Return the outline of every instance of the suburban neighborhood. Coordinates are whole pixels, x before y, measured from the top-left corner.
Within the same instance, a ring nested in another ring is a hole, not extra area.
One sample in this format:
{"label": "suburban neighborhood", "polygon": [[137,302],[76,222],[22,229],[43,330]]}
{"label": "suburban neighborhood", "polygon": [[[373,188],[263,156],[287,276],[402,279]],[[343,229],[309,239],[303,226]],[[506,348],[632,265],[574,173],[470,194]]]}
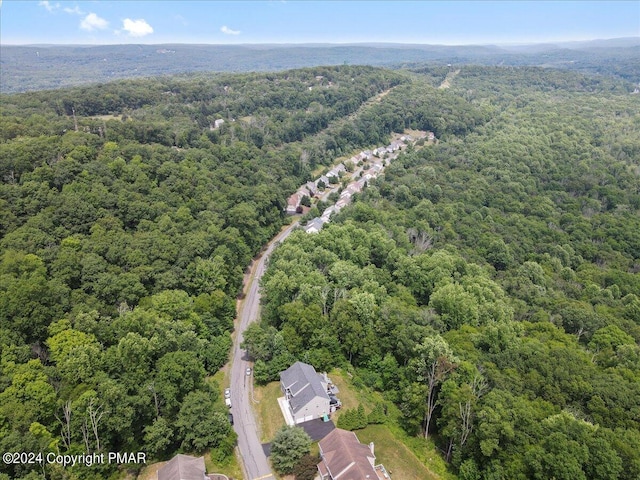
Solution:
{"label": "suburban neighborhood", "polygon": [[[298,361],[280,372],[280,390],[282,394],[271,408],[279,408],[286,425],[300,427],[318,444],[320,460],[317,466],[316,480],[386,480],[392,477],[382,464],[376,464],[373,441],[367,445],[361,443],[354,432],[337,428],[330,417],[342,407],[338,388],[325,373],[317,372],[312,365]],[[297,215],[307,213],[313,203],[326,202],[333,193],[338,194],[335,203],[325,208],[320,215],[308,221],[302,228],[308,233],[318,233],[333,215],[352,203],[354,196],[364,190],[370,181],[376,179],[401,151],[421,140],[432,142],[436,139],[432,132],[414,132],[410,134],[396,135],[389,145],[363,151],[342,162],[335,165],[315,180],[307,182],[289,197],[285,210],[288,215]],[[157,480],[228,480],[225,475],[213,473],[207,474],[203,457],[194,457],[178,454],[158,470]],[[233,366],[232,387],[224,390],[224,401],[229,409],[229,421],[234,424],[231,409],[233,400],[234,410],[242,411],[242,424],[251,416],[248,395],[252,395],[248,389],[252,382],[252,370],[244,360]],[[254,471],[269,472],[264,455],[268,456],[268,448],[263,444],[260,452],[256,451],[257,431],[248,432],[245,426],[234,425],[243,446],[239,451],[248,451],[243,442],[253,443],[248,452],[257,462],[259,453],[261,465]],[[256,282],[248,296],[255,304],[246,314],[242,322],[248,322],[257,315],[259,296]],[[280,234],[282,240],[299,224],[295,222]],[[269,252],[260,261],[261,272]],[[275,478],[268,472],[259,478]],[[234,355],[239,359],[242,355],[238,349]],[[250,433],[251,439],[244,437]],[[239,343],[234,348],[239,349]]]}
{"label": "suburban neighborhood", "polygon": [[[399,135],[387,146],[378,147],[372,150],[364,150],[345,161],[334,166],[314,181],[308,182],[302,186],[288,198],[287,205],[285,209],[288,215],[303,214],[308,210],[312,200],[326,201],[331,193],[339,193],[339,197],[335,203],[324,210],[321,215],[312,219],[303,228],[308,233],[318,233],[324,225],[330,221],[332,215],[351,203],[354,195],[361,192],[371,180],[377,178],[391,161],[395,159],[400,151],[422,139],[432,142],[436,139],[433,132],[420,132],[416,139],[410,134]],[[343,189],[342,179],[348,176],[350,181]]]}

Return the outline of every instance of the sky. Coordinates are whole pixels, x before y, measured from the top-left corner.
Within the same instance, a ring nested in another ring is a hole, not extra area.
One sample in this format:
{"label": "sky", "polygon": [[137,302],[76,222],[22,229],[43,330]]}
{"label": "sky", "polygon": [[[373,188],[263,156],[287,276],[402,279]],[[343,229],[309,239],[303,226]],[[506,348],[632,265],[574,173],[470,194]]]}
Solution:
{"label": "sky", "polygon": [[152,44],[175,43],[229,44],[300,43],[397,43],[453,45],[472,44],[516,44],[599,39],[640,36],[640,0],[618,1],[479,1],[384,1],[348,0],[344,1],[279,0],[227,1],[122,0],[118,1],[0,0],[0,44]]}

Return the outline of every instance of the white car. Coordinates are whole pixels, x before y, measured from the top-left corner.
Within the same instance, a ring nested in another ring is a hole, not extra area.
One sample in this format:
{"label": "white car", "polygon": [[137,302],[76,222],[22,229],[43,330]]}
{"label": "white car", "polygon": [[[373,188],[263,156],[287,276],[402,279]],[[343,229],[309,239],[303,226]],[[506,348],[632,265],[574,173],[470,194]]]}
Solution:
{"label": "white car", "polygon": [[246,369],[246,375],[249,376],[251,375],[251,369],[252,368],[248,367]]}
{"label": "white car", "polygon": [[231,394],[231,392],[230,388],[226,388],[224,391],[224,397],[225,399],[229,399]]}

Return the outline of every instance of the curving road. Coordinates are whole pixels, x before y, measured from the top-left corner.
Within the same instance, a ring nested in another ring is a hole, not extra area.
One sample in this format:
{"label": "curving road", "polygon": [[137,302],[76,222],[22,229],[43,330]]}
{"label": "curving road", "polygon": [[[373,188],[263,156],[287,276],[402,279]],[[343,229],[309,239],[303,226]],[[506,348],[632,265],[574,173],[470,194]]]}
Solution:
{"label": "curving road", "polygon": [[237,334],[234,341],[230,380],[232,411],[234,418],[234,428],[238,436],[238,447],[242,462],[246,480],[271,480],[275,479],[259,439],[257,423],[251,406],[253,391],[253,376],[246,375],[246,368],[252,366],[244,350],[240,348],[243,338],[243,333],[250,323],[258,319],[260,307],[260,297],[259,288],[260,280],[266,268],[266,262],[276,245],[287,237],[299,223],[295,222],[283,230],[269,242],[267,248],[255,259],[254,264],[249,274],[245,277],[244,286],[245,297],[238,307],[238,321],[236,327]]}

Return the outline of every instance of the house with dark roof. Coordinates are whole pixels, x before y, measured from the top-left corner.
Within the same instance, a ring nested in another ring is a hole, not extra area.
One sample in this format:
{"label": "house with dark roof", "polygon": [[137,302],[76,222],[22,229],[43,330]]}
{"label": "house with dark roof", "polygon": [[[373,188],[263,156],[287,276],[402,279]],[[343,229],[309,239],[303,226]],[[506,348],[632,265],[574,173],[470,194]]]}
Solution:
{"label": "house with dark roof", "polygon": [[206,474],[206,470],[204,461],[204,457],[194,457],[182,454],[178,454],[158,470],[158,480],[209,480],[209,478]]}
{"label": "house with dark roof", "polygon": [[321,461],[317,466],[321,480],[386,480],[391,478],[383,465],[375,465],[374,446],[371,442],[368,446],[360,443],[355,433],[337,428],[333,430],[318,443]]}
{"label": "house with dark roof", "polygon": [[332,385],[326,375],[317,373],[313,366],[300,362],[296,362],[286,370],[280,373],[280,381],[281,389],[285,396],[286,405],[296,424],[327,416],[338,407],[337,403],[330,398],[329,394],[332,390]]}

